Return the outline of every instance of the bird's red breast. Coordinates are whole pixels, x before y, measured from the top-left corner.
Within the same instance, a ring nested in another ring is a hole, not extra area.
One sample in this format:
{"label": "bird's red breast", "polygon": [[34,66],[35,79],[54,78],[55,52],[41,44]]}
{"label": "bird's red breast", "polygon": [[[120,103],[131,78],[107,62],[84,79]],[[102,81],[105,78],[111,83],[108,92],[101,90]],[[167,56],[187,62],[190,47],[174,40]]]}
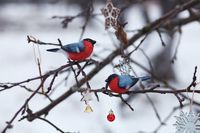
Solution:
{"label": "bird's red breast", "polygon": [[128,89],[119,87],[119,79],[120,78],[116,77],[110,81],[109,85],[108,85],[111,90],[112,91],[116,93],[121,93],[119,94],[125,93],[129,90]]}
{"label": "bird's red breast", "polygon": [[93,50],[93,45],[88,41],[84,40],[83,44],[84,42],[84,50],[79,53],[76,53],[68,52],[68,57],[69,59],[74,60],[80,61],[84,60],[90,56],[92,54]]}

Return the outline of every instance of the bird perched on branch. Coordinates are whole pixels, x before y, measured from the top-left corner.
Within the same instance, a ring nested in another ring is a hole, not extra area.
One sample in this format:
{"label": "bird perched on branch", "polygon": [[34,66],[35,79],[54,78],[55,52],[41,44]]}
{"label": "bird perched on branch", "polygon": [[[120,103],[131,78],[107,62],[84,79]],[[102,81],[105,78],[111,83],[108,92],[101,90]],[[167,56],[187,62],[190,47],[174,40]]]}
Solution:
{"label": "bird perched on branch", "polygon": [[119,94],[125,93],[139,81],[139,80],[144,81],[150,79],[150,76],[136,77],[129,75],[123,75],[111,74],[105,81],[107,82],[106,85],[108,88],[108,85],[111,90],[112,91],[116,93],[121,93]]}
{"label": "bird perched on branch", "polygon": [[70,59],[76,61],[82,61],[89,57],[92,54],[94,45],[96,42],[97,41],[87,38],[79,42],[75,43],[68,44],[63,46],[60,47],[62,48],[60,48],[47,49],[47,51],[52,52],[56,52],[65,53],[63,54],[67,55],[68,59]]}

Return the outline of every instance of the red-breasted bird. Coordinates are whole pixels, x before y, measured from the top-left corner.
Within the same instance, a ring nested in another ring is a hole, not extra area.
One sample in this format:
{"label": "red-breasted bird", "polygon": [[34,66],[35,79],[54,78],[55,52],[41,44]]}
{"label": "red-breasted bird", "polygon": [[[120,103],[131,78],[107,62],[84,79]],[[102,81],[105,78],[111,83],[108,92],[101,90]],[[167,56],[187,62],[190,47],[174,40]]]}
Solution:
{"label": "red-breasted bird", "polygon": [[112,74],[104,81],[108,82],[106,84],[106,86],[110,86],[109,87],[112,92],[123,94],[121,93],[125,93],[139,81],[139,80],[144,81],[150,79],[150,76],[136,77],[129,75],[122,75]]}
{"label": "red-breasted bird", "polygon": [[90,56],[92,54],[94,45],[96,42],[97,41],[87,38],[79,42],[75,43],[73,43],[65,45],[60,48],[47,49],[47,51],[54,52],[60,52],[65,54],[66,56],[67,54],[68,59],[70,59],[76,61],[80,61],[84,60]]}

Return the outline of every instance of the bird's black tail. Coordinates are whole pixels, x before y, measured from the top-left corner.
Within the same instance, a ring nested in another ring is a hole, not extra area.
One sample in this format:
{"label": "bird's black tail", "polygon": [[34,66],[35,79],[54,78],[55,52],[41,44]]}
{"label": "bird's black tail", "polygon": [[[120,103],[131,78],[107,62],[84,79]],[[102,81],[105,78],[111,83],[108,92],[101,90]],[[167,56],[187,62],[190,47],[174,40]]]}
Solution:
{"label": "bird's black tail", "polygon": [[47,51],[52,52],[56,52],[60,49],[58,48],[54,48],[52,49],[47,49]]}
{"label": "bird's black tail", "polygon": [[149,76],[142,76],[144,77],[140,77],[138,78],[142,80],[140,81],[143,81],[151,79],[151,77]]}

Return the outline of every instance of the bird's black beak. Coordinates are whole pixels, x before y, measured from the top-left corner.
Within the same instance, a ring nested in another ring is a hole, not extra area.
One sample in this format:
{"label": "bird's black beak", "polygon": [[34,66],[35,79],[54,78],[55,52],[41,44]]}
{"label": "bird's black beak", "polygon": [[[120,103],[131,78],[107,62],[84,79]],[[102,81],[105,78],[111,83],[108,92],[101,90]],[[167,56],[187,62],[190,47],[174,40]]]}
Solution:
{"label": "bird's black beak", "polygon": [[95,40],[91,40],[91,42],[93,45],[97,42]]}
{"label": "bird's black beak", "polygon": [[109,82],[109,81],[108,77],[105,81],[105,82]]}
{"label": "bird's black beak", "polygon": [[108,83],[117,76],[116,74],[112,74],[104,81]]}
{"label": "bird's black beak", "polygon": [[89,38],[85,38],[87,39],[83,39],[89,42],[94,46],[94,45],[96,42],[96,41]]}

